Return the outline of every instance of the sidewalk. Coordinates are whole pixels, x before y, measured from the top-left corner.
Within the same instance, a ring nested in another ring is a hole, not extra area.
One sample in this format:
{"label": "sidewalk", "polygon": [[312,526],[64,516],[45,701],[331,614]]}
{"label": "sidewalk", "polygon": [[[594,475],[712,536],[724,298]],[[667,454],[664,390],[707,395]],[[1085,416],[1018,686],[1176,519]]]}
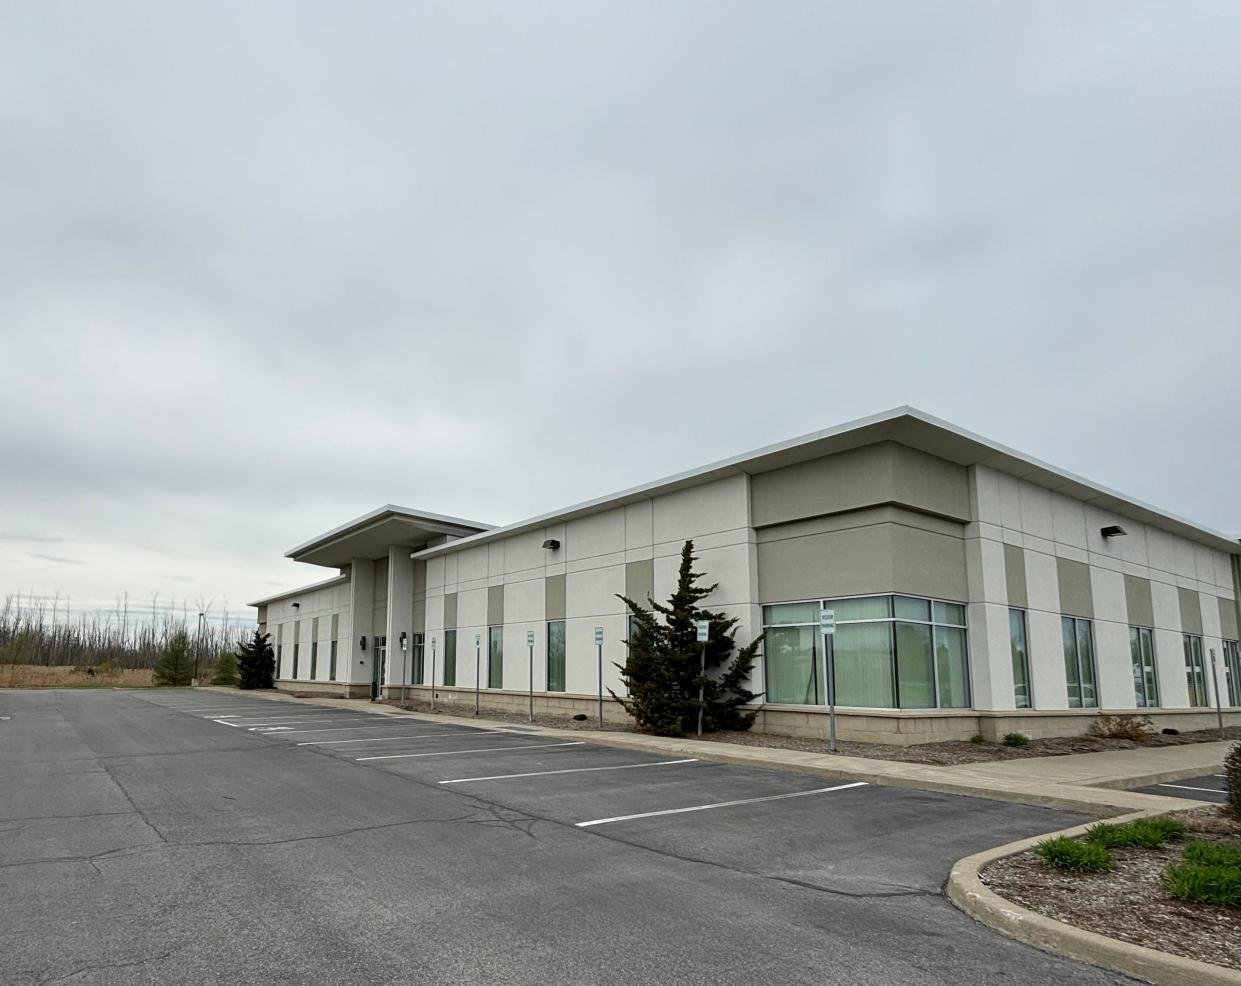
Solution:
{"label": "sidewalk", "polygon": [[[1220,742],[947,766],[935,766],[706,741],[601,730],[573,730],[574,735],[592,743],[664,755],[687,756],[709,761],[798,772],[833,779],[843,779],[1075,811],[1099,817],[1137,811],[1160,812],[1199,806],[1205,802],[1137,793],[1123,789],[1205,774],[1218,768],[1231,742]],[[479,718],[407,711],[358,699],[296,698],[282,694],[246,692],[248,697],[423,720],[513,730],[534,735],[562,736],[566,730]],[[236,689],[206,687],[199,690],[238,694]]]}

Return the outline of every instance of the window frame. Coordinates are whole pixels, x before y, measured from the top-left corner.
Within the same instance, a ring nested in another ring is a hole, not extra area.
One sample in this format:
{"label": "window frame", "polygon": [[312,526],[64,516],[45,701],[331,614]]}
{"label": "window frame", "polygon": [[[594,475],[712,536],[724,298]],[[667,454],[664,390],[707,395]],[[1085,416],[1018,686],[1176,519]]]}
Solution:
{"label": "window frame", "polygon": [[[970,640],[967,602],[939,597],[923,597],[893,592],[889,593],[873,593],[802,600],[791,600],[761,604],[762,629],[812,627],[818,632],[812,633],[812,675],[818,675],[822,632],[818,630],[820,622],[791,621],[768,623],[768,608],[795,605],[818,606],[820,619],[823,610],[831,608],[829,604],[848,600],[885,599],[887,604],[887,616],[855,619],[836,619],[837,625],[886,624],[888,628],[892,706],[836,706],[844,708],[873,708],[896,711],[935,711],[973,708]],[[905,707],[901,705],[899,673],[900,663],[896,634],[899,623],[930,627],[930,682],[935,704],[929,706]],[[940,628],[963,631],[964,684],[965,704],[960,706],[945,706],[941,695],[938,645]],[[926,605],[927,618],[921,619],[896,615],[897,598],[915,600]],[[960,623],[936,620],[937,604],[958,607],[963,615]],[[763,658],[765,696],[770,695],[770,662],[764,645]],[[827,697],[824,693],[824,703],[773,703],[825,708]]]}
{"label": "window frame", "polygon": [[[1182,633],[1189,708],[1210,708],[1210,691],[1208,684],[1205,653],[1202,634]],[[1200,689],[1202,702],[1195,701],[1195,693]],[[1195,687],[1194,682],[1195,671],[1200,682],[1199,687]]]}
{"label": "window frame", "polygon": [[443,687],[457,687],[457,667],[458,633],[457,628],[444,628],[443,681]]}
{"label": "window frame", "polygon": [[[563,619],[547,620],[545,626],[545,691],[549,692],[564,693],[567,689],[567,622]],[[561,627],[561,642],[562,648],[559,687],[553,687],[552,668],[552,626],[558,623]]]}
{"label": "window frame", "polygon": [[[503,689],[504,658],[503,635],[503,625],[488,625],[488,642],[487,689]],[[496,670],[492,663],[498,658],[499,667],[499,684],[493,684],[493,678]],[[497,655],[495,646],[497,640],[499,644]]]}
{"label": "window frame", "polygon": [[[1073,629],[1074,660],[1077,666],[1077,677],[1078,705],[1072,703],[1073,696],[1067,692],[1070,686],[1066,672],[1066,693],[1069,709],[1099,709],[1099,685],[1097,655],[1097,646],[1093,630],[1093,619],[1061,614],[1062,644],[1063,651],[1063,630],[1066,622],[1072,623]],[[1093,702],[1088,705],[1084,699],[1084,692],[1080,646],[1081,637],[1078,628],[1079,623],[1087,626],[1087,635],[1090,642],[1090,660],[1092,695]],[[1067,652],[1064,656],[1067,671]]]}
{"label": "window frame", "polygon": [[425,674],[425,635],[421,632],[415,632],[410,635],[413,658],[411,672],[413,680],[410,684],[420,685]]}
{"label": "window frame", "polygon": [[1032,664],[1030,656],[1030,642],[1028,612],[1025,608],[1017,607],[1009,607],[1010,653],[1010,662],[1015,670],[1018,658],[1012,652],[1013,648],[1012,629],[1012,615],[1016,614],[1020,617],[1022,648],[1021,661],[1024,673],[1026,696],[1026,704],[1020,704],[1017,697],[1017,682],[1014,674],[1014,710],[1035,709],[1034,688],[1032,677]]}
{"label": "window frame", "polygon": [[[1154,632],[1153,628],[1136,625],[1129,625],[1129,631],[1131,666],[1134,674],[1135,694],[1135,707],[1140,709],[1161,707],[1161,690],[1159,684]],[[1149,668],[1154,694],[1153,702],[1145,693],[1147,689],[1146,668],[1133,664],[1133,646],[1135,642],[1135,634],[1140,654],[1143,640],[1149,641],[1150,664]],[[1136,689],[1140,674],[1141,679],[1143,704],[1137,704],[1138,697]]]}
{"label": "window frame", "polygon": [[1226,687],[1230,708],[1235,708],[1241,706],[1241,644],[1237,640],[1223,639],[1222,644]]}

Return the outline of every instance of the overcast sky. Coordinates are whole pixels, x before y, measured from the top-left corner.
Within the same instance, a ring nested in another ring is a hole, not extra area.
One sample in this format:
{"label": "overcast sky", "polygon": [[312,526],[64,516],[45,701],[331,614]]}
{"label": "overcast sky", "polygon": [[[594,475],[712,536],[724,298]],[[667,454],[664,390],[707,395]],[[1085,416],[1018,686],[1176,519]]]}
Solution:
{"label": "overcast sky", "polygon": [[216,610],[331,574],[282,559],[286,549],[386,501],[501,524],[904,403],[1219,530],[1241,531],[1241,90],[1237,41],[1241,10],[1235,2],[814,2],[57,4],[5,4],[0,40],[0,594],[25,590],[105,607],[122,593],[213,599]]}

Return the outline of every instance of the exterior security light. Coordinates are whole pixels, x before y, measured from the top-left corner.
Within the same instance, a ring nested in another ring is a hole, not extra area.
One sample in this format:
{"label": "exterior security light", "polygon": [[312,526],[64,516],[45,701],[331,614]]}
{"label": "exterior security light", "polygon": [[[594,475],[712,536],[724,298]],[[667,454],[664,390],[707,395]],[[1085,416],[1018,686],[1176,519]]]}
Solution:
{"label": "exterior security light", "polygon": [[366,651],[366,636],[362,635],[360,638],[360,648],[362,651]]}
{"label": "exterior security light", "polygon": [[1120,536],[1126,536],[1127,533],[1124,528],[1118,525],[1109,525],[1101,528],[1100,533],[1104,539]]}
{"label": "exterior security light", "polygon": [[[298,602],[294,602],[291,604],[293,609],[300,609],[300,603]],[[202,615],[201,613],[200,616]]]}
{"label": "exterior security light", "polygon": [[407,648],[407,635],[405,631],[401,631],[399,638],[399,642],[400,648],[404,652]]}
{"label": "exterior security light", "polygon": [[542,544],[542,548],[554,551],[560,548],[560,544],[559,540],[553,539],[547,539]]}

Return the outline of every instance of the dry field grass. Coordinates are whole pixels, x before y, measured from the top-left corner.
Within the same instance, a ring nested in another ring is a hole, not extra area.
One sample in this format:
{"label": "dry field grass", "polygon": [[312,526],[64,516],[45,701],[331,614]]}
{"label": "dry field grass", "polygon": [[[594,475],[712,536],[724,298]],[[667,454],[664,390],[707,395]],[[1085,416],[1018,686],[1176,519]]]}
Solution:
{"label": "dry field grass", "polygon": [[4,664],[0,668],[0,688],[122,687],[152,687],[152,669],[112,669],[104,671],[70,666],[53,666]]}

